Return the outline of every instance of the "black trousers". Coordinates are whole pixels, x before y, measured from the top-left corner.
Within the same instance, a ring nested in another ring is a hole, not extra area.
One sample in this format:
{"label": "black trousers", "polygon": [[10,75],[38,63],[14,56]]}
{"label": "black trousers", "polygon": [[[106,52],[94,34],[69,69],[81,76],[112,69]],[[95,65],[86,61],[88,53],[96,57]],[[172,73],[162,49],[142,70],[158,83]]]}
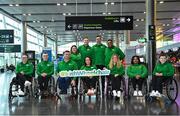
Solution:
{"label": "black trousers", "polygon": [[48,88],[48,84],[49,80],[51,77],[52,76],[41,77],[43,76],[38,76],[38,83],[40,87],[40,90],[43,91],[47,90]]}
{"label": "black trousers", "polygon": [[162,77],[164,76],[160,77],[155,76],[155,77],[152,78],[152,86],[153,90],[160,92],[162,95],[162,84],[163,82],[167,82],[173,77]]}
{"label": "black trousers", "polygon": [[122,78],[123,77],[119,76],[115,77],[114,75],[110,75],[110,77],[109,81],[111,81],[112,85],[112,90],[120,91],[121,84]]}
{"label": "black trousers", "polygon": [[21,90],[24,91],[24,84],[26,80],[32,82],[32,77],[29,75],[22,75],[21,73],[17,73],[16,76],[12,81],[18,85],[20,85]]}
{"label": "black trousers", "polygon": [[87,89],[96,88],[97,77],[91,77],[93,78],[85,77],[83,79],[84,84],[86,85]]}
{"label": "black trousers", "polygon": [[[105,84],[105,76],[101,76],[102,84],[102,91],[104,94]],[[102,69],[106,66],[102,65],[96,65],[97,69],[99,69],[104,70]]]}
{"label": "black trousers", "polygon": [[138,85],[138,90],[142,91],[142,85],[145,79],[141,78],[137,79],[136,78],[132,78],[131,80],[133,87],[134,90],[136,90],[136,85]]}

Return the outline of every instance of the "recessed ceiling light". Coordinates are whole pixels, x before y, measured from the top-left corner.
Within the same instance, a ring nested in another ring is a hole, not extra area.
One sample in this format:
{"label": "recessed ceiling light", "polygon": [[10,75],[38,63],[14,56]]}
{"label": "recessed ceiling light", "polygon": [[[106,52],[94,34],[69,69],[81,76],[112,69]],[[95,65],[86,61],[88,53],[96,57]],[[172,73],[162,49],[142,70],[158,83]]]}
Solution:
{"label": "recessed ceiling light", "polygon": [[138,27],[137,23],[135,26],[136,27]]}
{"label": "recessed ceiling light", "polygon": [[60,6],[60,3],[57,3],[57,6]]}
{"label": "recessed ceiling light", "polygon": [[140,19],[136,19],[136,21],[140,21]]}
{"label": "recessed ceiling light", "polygon": [[68,15],[71,15],[71,13],[68,13]]}
{"label": "recessed ceiling light", "polygon": [[39,27],[42,28],[43,28],[43,26]]}
{"label": "recessed ceiling light", "polygon": [[14,5],[17,6],[19,6],[19,4]]}
{"label": "recessed ceiling light", "polygon": [[29,16],[31,16],[30,12],[28,15]]}
{"label": "recessed ceiling light", "polygon": [[26,14],[23,14],[23,16],[26,16]]}
{"label": "recessed ceiling light", "polygon": [[43,27],[46,28],[47,28],[47,26]]}
{"label": "recessed ceiling light", "polygon": [[9,6],[13,6],[13,4],[9,4]]}
{"label": "recessed ceiling light", "polygon": [[110,15],[112,13],[110,12],[107,14]]}
{"label": "recessed ceiling light", "polygon": [[37,21],[37,23],[40,23],[40,21]]}
{"label": "recessed ceiling light", "polygon": [[105,15],[107,13],[103,12],[102,14]]}
{"label": "recessed ceiling light", "polygon": [[168,26],[170,26],[170,24],[165,25]]}
{"label": "recessed ceiling light", "polygon": [[146,14],[146,12],[142,12],[145,14]]}
{"label": "recessed ceiling light", "polygon": [[175,18],[171,19],[174,20],[178,20]]}
{"label": "recessed ceiling light", "polygon": [[164,26],[165,26],[165,24],[161,25]]}
{"label": "recessed ceiling light", "polygon": [[111,5],[114,5],[116,3],[112,2],[111,1]]}
{"label": "recessed ceiling light", "polygon": [[67,13],[63,13],[64,17],[66,14]]}
{"label": "recessed ceiling light", "polygon": [[63,6],[66,6],[68,4],[64,3],[63,2]]}
{"label": "recessed ceiling light", "polygon": [[141,21],[144,21],[144,19],[141,19]]}
{"label": "recessed ceiling light", "polygon": [[103,3],[106,5],[108,5],[108,2]]}
{"label": "recessed ceiling light", "polygon": [[161,1],[158,3],[162,4],[165,2],[163,1]]}

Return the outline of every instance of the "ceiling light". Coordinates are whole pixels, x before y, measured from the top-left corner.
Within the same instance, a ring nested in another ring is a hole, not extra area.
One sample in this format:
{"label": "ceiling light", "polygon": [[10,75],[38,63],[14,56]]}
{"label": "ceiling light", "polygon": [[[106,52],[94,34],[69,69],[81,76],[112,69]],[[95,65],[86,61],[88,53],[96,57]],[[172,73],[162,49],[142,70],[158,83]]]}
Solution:
{"label": "ceiling light", "polygon": [[144,21],[144,19],[141,19],[141,21]]}
{"label": "ceiling light", "polygon": [[39,27],[42,28],[43,28],[43,26]]}
{"label": "ceiling light", "polygon": [[161,25],[164,26],[165,26],[165,24]]}
{"label": "ceiling light", "polygon": [[116,3],[112,2],[111,1],[111,5],[114,5]]}
{"label": "ceiling light", "polygon": [[106,5],[108,5],[108,2],[103,3]]}
{"label": "ceiling light", "polygon": [[57,6],[60,6],[60,3],[57,3]]}
{"label": "ceiling light", "polygon": [[105,15],[107,13],[103,12],[102,14]]}
{"label": "ceiling light", "polygon": [[68,13],[68,15],[71,15],[71,13]]}
{"label": "ceiling light", "polygon": [[142,12],[145,14],[146,14],[146,12]]}
{"label": "ceiling light", "polygon": [[68,4],[64,3],[63,2],[63,6],[66,6]]}
{"label": "ceiling light", "polygon": [[137,23],[135,26],[136,27],[138,27]]}
{"label": "ceiling light", "polygon": [[40,23],[40,21],[37,21],[37,23]]}
{"label": "ceiling light", "polygon": [[9,4],[9,6],[13,6],[13,4]]}
{"label": "ceiling light", "polygon": [[26,16],[26,14],[23,14],[23,16]]}
{"label": "ceiling light", "polygon": [[136,19],[136,21],[140,21],[140,19]]}
{"label": "ceiling light", "polygon": [[28,15],[29,16],[31,16],[30,12]]}
{"label": "ceiling light", "polygon": [[47,26],[43,27],[46,28],[47,28]]}
{"label": "ceiling light", "polygon": [[165,2],[163,1],[161,1],[158,3],[162,4]]}
{"label": "ceiling light", "polygon": [[170,24],[165,25],[168,26],[170,26]]}
{"label": "ceiling light", "polygon": [[64,17],[66,14],[67,13],[63,13]]}
{"label": "ceiling light", "polygon": [[112,13],[110,12],[107,14],[110,15]]}
{"label": "ceiling light", "polygon": [[19,4],[14,5],[17,6],[19,6]]}
{"label": "ceiling light", "polygon": [[36,21],[33,21],[34,24]]}

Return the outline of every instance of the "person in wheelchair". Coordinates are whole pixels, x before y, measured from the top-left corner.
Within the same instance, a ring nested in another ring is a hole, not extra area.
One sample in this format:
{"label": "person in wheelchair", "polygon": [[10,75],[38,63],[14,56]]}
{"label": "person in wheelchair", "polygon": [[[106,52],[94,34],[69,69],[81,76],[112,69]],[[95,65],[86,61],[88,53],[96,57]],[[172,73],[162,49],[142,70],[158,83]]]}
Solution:
{"label": "person in wheelchair", "polygon": [[[143,82],[147,76],[148,72],[146,66],[143,64],[141,64],[140,59],[140,57],[138,56],[133,56],[131,60],[131,64],[127,69],[127,74],[131,82],[132,82],[133,88],[134,89],[133,96],[143,96],[142,92],[142,88]],[[138,92],[136,89],[136,85],[138,85]]]}
{"label": "person in wheelchair", "polygon": [[112,81],[112,93],[114,97],[120,97],[121,95],[122,90],[120,90],[121,84],[122,79],[124,74],[125,74],[125,70],[120,59],[119,60],[119,56],[117,54],[113,54],[115,55],[112,55],[110,62],[108,66],[108,68],[111,72],[110,73],[110,77],[109,75],[110,80],[108,81]]}
{"label": "person in wheelchair", "polygon": [[[57,73],[61,72],[62,71],[68,71],[77,70],[78,68],[77,64],[73,61],[70,59],[70,51],[66,50],[65,52],[64,50],[63,56],[64,54],[64,58],[63,61],[59,62],[57,68]],[[71,79],[71,77],[59,77],[57,81],[59,81],[59,89],[61,90],[61,94],[67,94],[67,90],[70,84],[71,84],[71,87],[74,88],[75,88],[76,84],[76,78]]]}
{"label": "person in wheelchair", "polygon": [[18,90],[19,95],[24,95],[24,87],[30,85],[32,81],[33,68],[33,64],[28,61],[28,57],[27,54],[23,53],[22,56],[22,62],[18,63],[16,67],[16,77],[11,81],[21,86],[19,87],[22,88]]}
{"label": "person in wheelchair", "polygon": [[[87,88],[87,95],[89,95],[90,96],[95,94],[96,90],[95,88],[96,88],[97,77],[96,77],[88,76],[90,77],[85,77],[84,76],[83,81]],[[85,65],[81,67],[81,70],[92,70],[97,69],[95,65],[92,65],[92,59],[90,57],[86,57],[85,60],[85,64],[84,62]]]}
{"label": "person in wheelchair", "polygon": [[48,55],[45,51],[42,55],[43,62],[42,60],[39,64],[38,62],[37,68],[38,80],[38,82],[40,89],[42,95],[48,95],[48,83],[54,72],[54,64],[52,62],[48,61]]}
{"label": "person in wheelchair", "polygon": [[159,60],[155,67],[153,71],[152,84],[152,93],[151,91],[150,96],[152,96],[161,97],[162,91],[162,83],[164,82],[168,82],[172,77],[173,79],[174,72],[175,70],[173,66],[170,62],[167,61],[167,56],[164,54],[160,54],[159,56]]}

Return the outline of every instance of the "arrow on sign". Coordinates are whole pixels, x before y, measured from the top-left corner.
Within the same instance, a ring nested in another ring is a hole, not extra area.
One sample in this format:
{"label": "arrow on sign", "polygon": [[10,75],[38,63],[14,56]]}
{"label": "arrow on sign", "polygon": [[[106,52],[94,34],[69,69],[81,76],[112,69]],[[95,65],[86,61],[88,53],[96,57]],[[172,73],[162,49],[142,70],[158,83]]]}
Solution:
{"label": "arrow on sign", "polygon": [[130,22],[132,20],[129,18],[127,18],[127,21]]}
{"label": "arrow on sign", "polygon": [[70,29],[71,27],[71,25],[66,26]]}

